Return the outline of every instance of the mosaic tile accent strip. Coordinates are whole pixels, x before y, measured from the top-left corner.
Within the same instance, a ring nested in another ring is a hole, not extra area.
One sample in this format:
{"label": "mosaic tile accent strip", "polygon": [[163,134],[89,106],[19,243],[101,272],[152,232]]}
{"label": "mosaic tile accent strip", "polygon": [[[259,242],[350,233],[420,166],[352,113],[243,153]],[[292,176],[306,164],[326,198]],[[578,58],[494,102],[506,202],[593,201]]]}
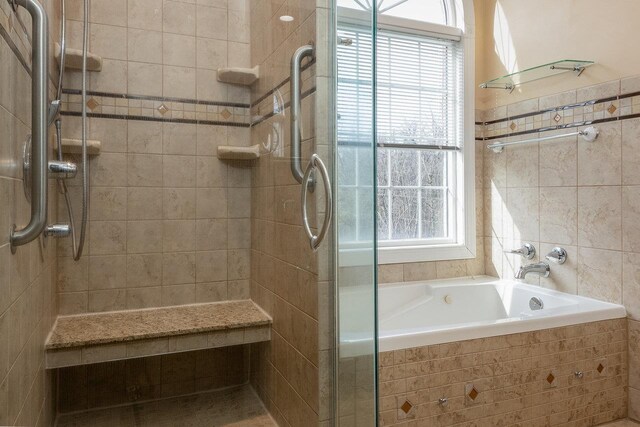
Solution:
{"label": "mosaic tile accent strip", "polygon": [[[208,102],[168,98],[159,98],[153,97],[145,98],[120,94],[88,92],[91,97],[87,103],[90,112],[89,117],[165,121],[169,121],[182,123],[223,125],[234,126],[250,126],[250,109],[248,105],[241,104]],[[76,115],[81,113],[81,95],[75,91],[68,90],[62,95],[62,112],[66,115]]]}
{"label": "mosaic tile accent strip", "polygon": [[482,127],[482,132],[476,132],[476,140],[490,140],[517,136],[562,129],[574,128],[613,121],[631,119],[640,117],[640,92],[629,92],[607,97],[566,105],[562,105],[546,109],[518,115],[509,116],[507,112],[510,106],[493,109],[484,112],[486,116],[498,116],[498,118],[482,121],[477,121],[476,125]]}
{"label": "mosaic tile accent strip", "polygon": [[[625,417],[627,413],[627,319],[614,319],[559,328],[392,351],[380,353],[380,426],[407,425],[400,405],[407,400],[413,403],[414,425],[436,426],[463,425],[485,426],[510,425],[532,426],[553,425],[559,426],[595,425]],[[448,405],[438,405],[438,398],[447,397]],[[575,372],[583,372],[582,377],[576,376]]]}

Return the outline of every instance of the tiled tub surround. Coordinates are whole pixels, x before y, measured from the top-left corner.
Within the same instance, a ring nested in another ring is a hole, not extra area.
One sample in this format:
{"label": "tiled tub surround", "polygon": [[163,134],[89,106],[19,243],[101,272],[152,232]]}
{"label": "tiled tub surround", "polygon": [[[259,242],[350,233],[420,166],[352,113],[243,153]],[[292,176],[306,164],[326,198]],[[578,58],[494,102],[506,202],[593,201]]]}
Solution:
{"label": "tiled tub surround", "polygon": [[[380,353],[380,405],[382,425],[419,425],[440,426],[451,425],[498,426],[517,425],[535,427],[543,425],[561,425],[565,426],[594,425],[624,417],[627,411],[627,319],[616,319],[578,325],[503,336],[419,347]],[[441,398],[447,398],[447,405],[438,404]]]}
{"label": "tiled tub surround", "polygon": [[[577,90],[499,107],[485,112],[483,121],[487,123],[483,137],[495,139],[522,131],[530,132],[513,138],[528,138],[572,131],[593,121],[601,134],[595,142],[589,143],[575,137],[508,148],[501,155],[484,148],[485,229],[486,274],[510,278],[522,262],[518,257],[502,254],[503,250],[515,248],[523,242],[535,243],[541,258],[555,246],[565,247],[569,260],[563,265],[552,265],[549,279],[528,276],[527,282],[555,289],[624,305],[628,314],[630,331],[640,330],[640,250],[636,242],[640,241],[640,230],[637,226],[640,216],[640,180],[638,148],[640,136],[640,77],[631,77]],[[640,384],[632,373],[629,382],[629,416],[640,420]],[[637,372],[640,367],[640,353],[634,344],[630,347],[629,372]],[[538,128],[549,126],[569,127],[565,129],[536,132]]]}

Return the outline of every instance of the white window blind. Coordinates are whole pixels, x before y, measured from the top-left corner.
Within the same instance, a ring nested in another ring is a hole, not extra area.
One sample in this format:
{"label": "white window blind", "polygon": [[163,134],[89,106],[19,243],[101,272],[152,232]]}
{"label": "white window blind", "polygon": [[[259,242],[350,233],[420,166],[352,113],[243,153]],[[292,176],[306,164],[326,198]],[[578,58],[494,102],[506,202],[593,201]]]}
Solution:
{"label": "white window blind", "polygon": [[[463,54],[460,42],[451,40],[381,30],[377,34],[376,66],[377,70],[377,119],[377,144],[413,144],[456,147],[461,148],[463,141]],[[346,26],[339,31],[339,38],[351,40],[351,45],[340,44],[337,49],[338,71],[338,142],[346,144],[370,141],[371,133],[372,78],[371,53],[371,35]]]}
{"label": "white window blind", "polygon": [[389,144],[414,144],[461,147],[463,139],[462,127],[463,99],[461,94],[463,82],[462,50],[459,42],[401,33],[379,32],[376,55],[377,75],[377,124],[378,143]]}
{"label": "white window blind", "polygon": [[[443,244],[456,242],[456,205],[461,202],[456,185],[456,156],[462,155],[464,114],[463,95],[464,72],[462,47],[459,41],[438,38],[414,33],[380,30],[377,34],[376,69],[376,142],[378,146],[377,177],[377,233],[381,246],[390,245]],[[372,128],[371,114],[372,96],[371,34],[358,32],[357,27],[341,27],[338,36],[352,43],[338,45],[338,68],[337,123],[338,142],[343,148],[340,153],[341,170],[346,171],[339,181],[355,208],[366,208],[366,201],[360,201],[358,187],[363,184],[358,178],[363,167],[373,167],[362,160],[371,144]],[[341,231],[346,238],[358,240],[358,224],[343,224]],[[352,151],[344,146],[355,147]]]}
{"label": "white window blind", "polygon": [[361,143],[370,146],[373,133],[373,122],[372,118],[373,98],[372,89],[373,85],[372,44],[371,35],[348,27],[338,32],[338,37],[348,42],[338,45],[337,50],[338,77],[337,86],[337,105],[338,121],[337,126],[338,142],[344,145],[351,145],[356,146]]}

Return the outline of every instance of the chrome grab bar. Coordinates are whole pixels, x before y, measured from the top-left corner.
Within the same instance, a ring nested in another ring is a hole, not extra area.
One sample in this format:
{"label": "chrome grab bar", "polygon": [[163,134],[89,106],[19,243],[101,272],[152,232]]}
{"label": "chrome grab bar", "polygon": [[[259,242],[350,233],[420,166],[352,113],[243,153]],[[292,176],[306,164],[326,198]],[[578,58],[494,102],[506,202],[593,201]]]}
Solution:
{"label": "chrome grab bar", "polygon": [[11,250],[14,254],[17,246],[24,245],[38,238],[46,226],[47,214],[47,196],[48,160],[47,156],[48,112],[48,77],[47,73],[48,57],[48,22],[45,10],[37,0],[15,0],[16,4],[25,8],[32,17],[32,109],[31,182],[31,216],[29,224],[21,230],[17,230],[14,223],[10,237]]}
{"label": "chrome grab bar", "polygon": [[[332,217],[333,203],[331,185],[326,167],[320,158],[317,154],[313,154],[310,160],[302,180],[302,190],[301,194],[302,212],[303,225],[306,233],[310,241],[311,248],[316,251],[328,232],[330,223]],[[319,169],[323,182],[326,194],[325,203],[325,215],[322,227],[318,235],[314,235],[310,228],[306,204],[309,187],[306,185],[314,169]]]}
{"label": "chrome grab bar", "polygon": [[297,182],[302,183],[303,179],[303,174],[301,162],[301,130],[300,126],[301,118],[301,72],[302,60],[306,57],[313,57],[315,48],[311,45],[306,45],[298,48],[293,55],[291,59],[290,94],[291,101],[290,104],[290,114],[291,118],[290,122],[291,144],[290,151],[291,171]]}
{"label": "chrome grab bar", "polygon": [[487,145],[487,148],[492,149],[496,153],[501,153],[505,147],[517,145],[521,145],[530,143],[541,142],[569,137],[578,135],[588,142],[592,142],[596,140],[599,134],[599,132],[597,128],[591,126],[581,130],[565,134],[534,138],[525,140],[508,142],[498,142]]}

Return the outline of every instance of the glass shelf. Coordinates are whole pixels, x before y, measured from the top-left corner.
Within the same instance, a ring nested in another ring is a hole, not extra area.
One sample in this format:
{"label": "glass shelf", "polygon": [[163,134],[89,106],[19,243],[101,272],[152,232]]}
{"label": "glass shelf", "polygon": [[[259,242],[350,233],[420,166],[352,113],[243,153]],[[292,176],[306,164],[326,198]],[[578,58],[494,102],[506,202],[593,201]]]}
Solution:
{"label": "glass shelf", "polygon": [[480,87],[486,89],[503,89],[512,91],[516,86],[548,77],[567,72],[574,72],[577,76],[581,75],[585,68],[595,63],[595,61],[566,59],[530,68],[487,81],[481,84]]}

